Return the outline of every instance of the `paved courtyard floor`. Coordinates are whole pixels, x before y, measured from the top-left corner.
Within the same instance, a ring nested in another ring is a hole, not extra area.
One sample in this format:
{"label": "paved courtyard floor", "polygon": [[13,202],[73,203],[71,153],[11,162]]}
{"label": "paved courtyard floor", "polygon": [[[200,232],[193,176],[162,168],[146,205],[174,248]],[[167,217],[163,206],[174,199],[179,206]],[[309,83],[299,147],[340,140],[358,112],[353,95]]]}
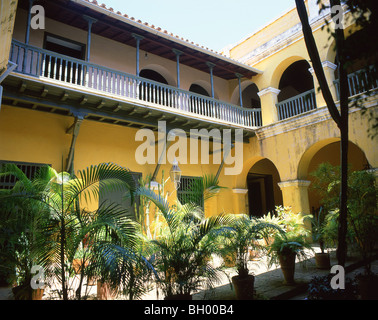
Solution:
{"label": "paved courtyard floor", "polygon": [[[297,262],[295,272],[295,279],[296,283],[293,285],[285,285],[282,272],[279,266],[267,267],[267,260],[263,257],[257,261],[249,261],[249,272],[255,275],[255,295],[257,300],[297,300],[305,299],[308,284],[314,276],[319,276],[328,275],[330,271],[317,269],[315,263],[314,256],[304,262]],[[193,300],[236,300],[235,293],[230,284],[231,277],[236,274],[233,268],[225,269],[225,273],[216,287],[210,290],[203,290],[198,292],[193,295]],[[346,265],[346,275],[352,275],[358,273],[362,273],[363,269],[358,254],[349,254]],[[97,285],[85,285],[83,288],[82,296],[86,295],[91,300],[97,300]],[[142,297],[142,300],[161,300],[165,297],[155,289]],[[45,292],[43,299],[59,299],[50,288],[50,291]],[[331,251],[331,266],[336,265],[337,261],[335,251]],[[378,259],[373,264],[373,272],[378,273]],[[125,297],[117,297],[118,300],[125,299]],[[78,279],[73,279],[73,281],[78,281]],[[319,252],[317,248],[314,249]]]}

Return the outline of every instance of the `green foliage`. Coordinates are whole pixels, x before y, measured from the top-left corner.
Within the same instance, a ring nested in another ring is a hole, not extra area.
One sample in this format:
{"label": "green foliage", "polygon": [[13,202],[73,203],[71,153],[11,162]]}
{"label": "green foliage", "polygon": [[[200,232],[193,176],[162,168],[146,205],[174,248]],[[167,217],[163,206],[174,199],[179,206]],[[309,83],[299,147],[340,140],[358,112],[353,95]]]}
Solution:
{"label": "green foliage", "polygon": [[[30,223],[23,233],[30,237],[19,236],[17,240],[21,249],[17,251],[18,255],[33,258],[28,265],[35,264],[43,266],[49,281],[57,281],[61,286],[62,299],[68,299],[71,288],[68,278],[74,274],[73,265],[73,260],[79,257],[81,261],[80,278],[79,286],[76,291],[76,298],[80,299],[84,276],[96,276],[100,278],[114,280],[117,268],[116,263],[120,263],[122,257],[124,263],[130,266],[131,261],[141,261],[138,251],[139,238],[137,225],[128,216],[128,211],[118,205],[106,202],[100,204],[96,210],[87,209],[89,203],[98,200],[101,194],[111,191],[121,191],[130,195],[134,199],[135,186],[132,176],[128,169],[112,164],[103,163],[78,172],[76,176],[71,177],[67,172],[58,173],[46,166],[34,180],[30,181],[15,167],[6,167],[7,173],[16,176],[18,180],[14,188],[7,194],[3,194],[2,198],[10,202],[9,208],[15,209],[14,200],[21,206],[27,205],[29,210],[33,204],[34,211],[27,210],[28,213],[33,212]],[[10,210],[17,223],[22,222],[14,210]],[[125,273],[124,278],[128,281],[130,273]],[[24,265],[19,266],[25,270]]]}
{"label": "green foliage", "polygon": [[[33,181],[30,181],[22,171],[15,164],[7,163],[1,166],[0,173],[0,178],[4,178],[8,176],[12,176],[16,178],[16,183],[12,189],[0,189],[0,278],[2,278],[1,274],[5,273],[8,278],[6,282],[15,283],[21,286],[29,286],[30,281],[32,276],[31,271],[32,266],[39,263],[39,258],[36,252],[36,247],[38,235],[41,229],[41,223],[48,214],[39,200],[29,195],[40,193],[43,189],[45,185],[39,182],[42,180],[47,180],[56,173],[49,167],[43,167],[37,172]],[[30,290],[26,290],[26,294],[22,298],[26,298],[30,297]]]}
{"label": "green foliage", "polygon": [[311,225],[311,232],[313,241],[318,243],[320,247],[321,251],[321,253],[324,253],[327,243],[325,240],[325,235],[326,215],[325,210],[321,206],[319,210],[319,211],[314,213],[314,215],[310,215],[306,217],[305,216],[305,221],[310,221]]}
{"label": "green foliage", "polygon": [[211,255],[215,250],[216,237],[223,232],[230,219],[228,215],[213,216],[208,218],[204,218],[204,214],[200,207],[190,203],[182,204],[178,202],[171,207],[164,197],[146,188],[140,187],[136,193],[150,200],[159,208],[163,222],[161,226],[161,231],[155,239],[150,241],[151,249],[153,253],[153,258],[152,262],[158,274],[157,284],[162,290],[166,297],[178,294],[191,294],[204,285],[211,287],[219,280],[219,270],[210,264]]}
{"label": "green foliage", "polygon": [[308,256],[308,250],[312,250],[311,244],[308,240],[309,232],[304,223],[304,219],[308,216],[304,216],[300,213],[296,214],[292,212],[291,208],[279,206],[276,209],[280,227],[282,228],[283,232],[275,233],[274,236],[274,240],[268,245],[269,266],[279,263],[279,256],[286,255],[295,254],[299,260],[305,260]]}
{"label": "green foliage", "polygon": [[277,232],[282,232],[281,228],[277,224],[265,222],[256,218],[250,217],[244,214],[230,216],[232,220],[229,226],[221,236],[220,239],[219,251],[222,256],[236,256],[236,268],[237,272],[240,277],[247,277],[249,273],[248,266],[248,262],[252,257],[250,256],[251,252],[257,253],[258,252],[266,252],[266,247],[263,241],[267,242],[268,230],[274,230]]}
{"label": "green foliage", "polygon": [[334,275],[331,274],[324,276],[313,277],[310,282],[308,288],[307,300],[356,300],[358,295],[357,292],[357,285],[354,280],[347,277],[345,280],[345,289],[332,289],[331,284],[331,280]]}
{"label": "green foliage", "polygon": [[[348,224],[347,235],[347,240],[350,245],[357,245],[365,262],[366,272],[370,274],[370,265],[369,261],[374,251],[374,248],[378,242],[378,231],[377,192],[374,175],[366,171],[357,171],[348,173],[348,215],[347,220]],[[336,243],[338,232],[338,217],[339,213],[338,206],[338,196],[340,185],[339,173],[340,171],[338,166],[333,166],[328,163],[322,163],[312,175],[315,179],[312,187],[321,195],[323,204],[327,214],[323,230],[324,239],[328,244]]]}

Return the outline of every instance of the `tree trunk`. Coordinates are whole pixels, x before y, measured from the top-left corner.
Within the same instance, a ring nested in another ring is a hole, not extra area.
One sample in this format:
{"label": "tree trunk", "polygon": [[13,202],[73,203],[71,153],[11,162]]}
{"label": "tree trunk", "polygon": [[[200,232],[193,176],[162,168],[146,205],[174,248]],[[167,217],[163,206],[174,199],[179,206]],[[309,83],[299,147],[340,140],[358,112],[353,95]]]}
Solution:
{"label": "tree trunk", "polygon": [[65,227],[65,222],[64,218],[61,218],[61,244],[60,242],[61,247],[60,258],[61,268],[62,286],[63,300],[68,300],[68,293],[66,285],[65,272],[65,232],[66,234]]}
{"label": "tree trunk", "polygon": [[[337,49],[336,54],[338,62],[338,69],[340,97],[340,113],[341,119],[339,127],[341,136],[341,179],[340,202],[339,224],[338,229],[338,244],[337,253],[338,265],[345,266],[346,255],[347,251],[346,237],[347,231],[347,217],[348,213],[347,204],[348,180],[348,100],[349,94],[347,78],[347,73],[344,67],[345,65],[345,58],[344,31],[342,27],[336,27],[334,35]],[[340,0],[331,0],[330,2],[331,6],[340,5]]]}
{"label": "tree trunk", "polygon": [[[341,157],[340,161],[341,171],[340,211],[338,230],[338,243],[337,254],[338,264],[344,266],[346,258],[346,245],[347,223],[347,201],[348,159],[348,94],[349,96],[346,70],[344,68],[345,63],[344,56],[344,32],[342,28],[335,28],[334,36],[336,43],[336,53],[338,60],[339,85],[340,103],[340,113],[338,111],[329,89],[324,73],[319,54],[312,32],[309,22],[304,0],[295,0],[298,13],[302,26],[305,41],[307,49],[309,55],[324,98],[331,116],[337,125],[340,131],[341,145]],[[340,5],[340,0],[330,0],[331,6]]]}

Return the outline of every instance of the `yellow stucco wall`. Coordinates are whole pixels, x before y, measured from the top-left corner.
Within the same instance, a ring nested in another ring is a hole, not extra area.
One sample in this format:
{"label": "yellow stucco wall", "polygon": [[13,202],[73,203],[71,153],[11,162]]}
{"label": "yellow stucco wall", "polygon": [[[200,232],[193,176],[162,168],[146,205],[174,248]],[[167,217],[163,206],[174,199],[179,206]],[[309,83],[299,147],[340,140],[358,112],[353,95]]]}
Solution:
{"label": "yellow stucco wall", "polygon": [[0,0],[0,36],[1,34],[0,41],[0,75],[4,68],[6,68],[8,62],[10,45],[13,31],[16,11],[17,5],[18,0]]}
{"label": "yellow stucco wall", "polygon": [[[220,175],[220,185],[227,187],[215,198],[205,204],[206,215],[210,215],[222,212],[247,213],[253,203],[248,203],[247,175],[251,170],[255,173],[274,174],[274,193],[275,203],[291,206],[297,212],[309,213],[311,206],[316,206],[317,200],[308,191],[310,180],[309,174],[319,162],[329,158],[332,163],[337,163],[339,156],[335,146],[339,139],[340,134],[321,98],[317,97],[318,105],[316,110],[281,121],[277,121],[274,90],[261,96],[263,119],[263,127],[256,130],[256,135],[243,145],[243,160],[242,173],[235,175],[226,175],[223,169]],[[0,160],[46,163],[50,164],[59,171],[64,168],[72,137],[65,132],[73,124],[73,118],[2,105],[0,113]],[[74,169],[78,170],[102,162],[113,162],[145,175],[154,173],[155,165],[139,165],[135,159],[135,151],[141,142],[134,141],[137,129],[83,120],[75,148]],[[243,85],[255,83],[260,91],[271,88],[277,88],[282,74],[293,62],[303,59],[309,60],[302,34],[298,31],[261,54],[248,59],[244,62],[264,72],[252,79],[243,79]],[[366,161],[374,168],[378,168],[377,140],[369,137],[368,130],[371,126],[368,113],[364,115],[359,109],[351,109],[350,117],[349,138],[352,151],[350,161],[359,169]],[[123,46],[113,41],[93,35],[90,61],[134,74],[135,70],[135,49]],[[236,59],[245,57],[265,41],[273,39],[288,29],[295,26],[299,21],[295,10],[291,10],[258,32],[243,41],[230,51],[231,57]],[[313,28],[322,61],[334,62],[334,54],[328,32],[322,29],[323,21],[318,21]],[[175,86],[176,72],[176,63],[151,55],[146,60],[141,53],[141,68],[159,66],[161,72],[166,72],[167,78]],[[221,100],[229,101],[236,100],[238,88],[237,81],[226,81],[215,77],[215,95]],[[46,24],[48,31],[86,44],[86,33],[69,27],[61,28],[59,23],[47,19]],[[197,82],[209,85],[209,74],[181,66],[181,88],[187,90],[192,83]],[[184,176],[200,176],[204,174],[216,174],[220,164],[179,164]],[[26,12],[20,10],[17,17],[20,22],[15,26],[14,38],[24,41]],[[42,46],[43,34],[39,29],[31,32],[31,44]],[[377,97],[372,95],[365,103],[369,111],[377,114]],[[171,164],[161,165],[157,181],[160,181],[163,170],[167,178]],[[333,72],[325,69],[328,82],[332,86]],[[167,191],[175,197],[172,184],[167,183]],[[110,47],[114,49],[103,51],[103,47]],[[353,27],[348,26],[347,32]]]}

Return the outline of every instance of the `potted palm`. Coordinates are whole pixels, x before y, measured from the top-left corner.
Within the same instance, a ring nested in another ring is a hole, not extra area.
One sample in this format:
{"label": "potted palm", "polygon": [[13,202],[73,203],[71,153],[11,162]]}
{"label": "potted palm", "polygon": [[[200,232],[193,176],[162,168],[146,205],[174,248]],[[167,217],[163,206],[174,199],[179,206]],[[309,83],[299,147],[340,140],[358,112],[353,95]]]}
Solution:
{"label": "potted palm", "polygon": [[315,215],[310,215],[306,217],[306,220],[309,220],[311,224],[311,232],[313,241],[318,243],[321,252],[315,252],[315,257],[316,267],[319,269],[323,269],[327,270],[330,269],[330,256],[329,252],[326,252],[325,229],[324,230],[325,223],[325,219],[326,213],[321,206],[318,211],[313,214]]}
{"label": "potted palm", "polygon": [[191,203],[181,204],[178,200],[175,205],[171,206],[168,204],[165,198],[144,187],[139,187],[137,194],[150,199],[160,211],[154,214],[160,214],[161,227],[155,239],[150,239],[150,245],[153,250],[153,255],[152,263],[158,275],[156,279],[158,287],[162,290],[166,300],[192,299],[192,294],[198,289],[206,287],[210,288],[219,280],[220,270],[212,265],[211,260],[211,256],[215,249],[215,239],[220,232],[225,228],[229,220],[229,216],[225,215],[213,216],[208,218],[204,218],[204,213],[200,207]]}
{"label": "potted palm", "polygon": [[253,274],[250,274],[248,267],[248,262],[253,258],[257,258],[259,252],[263,251],[266,247],[264,244],[264,238],[266,235],[266,229],[271,228],[281,231],[281,229],[276,225],[263,222],[244,214],[232,215],[232,221],[230,224],[230,228],[226,229],[220,239],[220,251],[221,255],[226,256],[228,255],[235,256],[235,266],[237,275],[233,276],[231,280],[238,300],[252,300],[254,293],[254,282],[255,278]]}
{"label": "potted palm", "polygon": [[309,231],[305,226],[303,222],[305,218],[299,213],[295,215],[289,207],[277,207],[278,217],[282,221],[281,226],[284,232],[276,233],[274,237],[274,241],[268,246],[269,266],[272,266],[273,264],[280,265],[284,276],[284,283],[290,285],[295,284],[294,278],[295,270],[295,265],[296,259],[303,262],[308,256],[307,250],[312,250],[311,243],[307,240],[308,238]]}
{"label": "potted palm", "polygon": [[284,283],[290,285],[296,284],[294,278],[295,272],[295,267],[296,259],[303,260],[307,258],[306,249],[311,249],[311,247],[303,235],[298,235],[291,233],[287,234],[277,234],[274,239],[273,243],[269,247],[269,266],[272,266],[273,264],[280,265],[282,272],[284,276]]}
{"label": "potted palm", "polygon": [[362,299],[378,299],[378,275],[373,272],[371,267],[371,263],[376,255],[376,247],[378,243],[378,228],[377,189],[375,181],[375,177],[372,173],[364,171],[352,173],[349,178],[349,188],[351,195],[348,202],[349,216],[348,222],[355,242],[359,250],[364,267],[364,272],[357,277],[359,293]]}
{"label": "potted palm", "polygon": [[50,178],[51,171],[48,166],[42,167],[35,173],[35,177],[32,181],[13,163],[2,164],[0,176],[13,176],[16,182],[10,189],[4,189],[0,191],[1,207],[0,205],[1,218],[0,227],[6,227],[5,232],[0,233],[6,237],[6,247],[12,247],[12,259],[5,263],[0,263],[0,265],[10,270],[16,271],[17,277],[13,279],[13,289],[14,298],[18,300],[41,300],[43,293],[43,288],[33,289],[30,284],[32,279],[32,268],[39,264],[40,258],[36,251],[37,244],[42,222],[46,218],[47,213],[40,201],[29,195],[37,194],[45,187],[44,183],[38,182]]}
{"label": "potted palm", "polygon": [[[22,193],[13,195],[22,199],[27,202],[38,203],[38,210],[43,213],[43,218],[38,221],[37,226],[33,233],[33,257],[38,258],[37,263],[44,268],[45,274],[51,275],[51,280],[56,280],[61,287],[59,291],[64,300],[71,298],[80,299],[84,277],[100,276],[116,267],[108,263],[110,248],[125,259],[132,260],[137,236],[137,226],[128,216],[128,211],[120,206],[112,203],[103,202],[94,210],[87,210],[88,205],[92,200],[96,201],[103,192],[116,190],[128,193],[133,198],[135,189],[134,180],[128,169],[110,163],[104,163],[96,166],[92,166],[73,175],[64,172],[59,173],[47,166],[47,174],[34,179],[30,183],[37,187],[24,189]],[[80,255],[79,282],[77,288],[71,287],[74,283],[68,279],[74,275],[73,260]],[[70,292],[76,292],[76,296],[69,296]],[[102,262],[102,267],[97,263]]]}

